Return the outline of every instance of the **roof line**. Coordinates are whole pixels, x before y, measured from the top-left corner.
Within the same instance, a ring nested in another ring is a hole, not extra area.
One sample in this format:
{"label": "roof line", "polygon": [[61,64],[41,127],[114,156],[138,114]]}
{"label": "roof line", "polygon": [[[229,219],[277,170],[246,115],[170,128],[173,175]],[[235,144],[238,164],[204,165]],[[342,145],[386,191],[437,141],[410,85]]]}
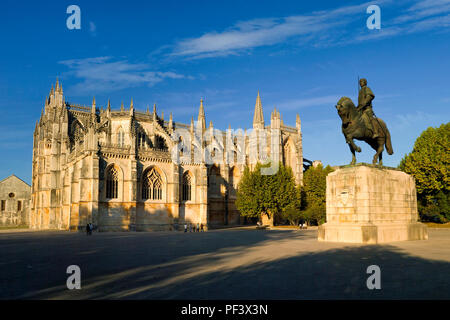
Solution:
{"label": "roof line", "polygon": [[17,178],[18,179],[23,182],[30,187],[32,186],[30,185],[26,182],[20,178],[15,175],[16,174],[11,174],[11,175],[1,180],[0,183],[1,183],[10,178],[13,176]]}

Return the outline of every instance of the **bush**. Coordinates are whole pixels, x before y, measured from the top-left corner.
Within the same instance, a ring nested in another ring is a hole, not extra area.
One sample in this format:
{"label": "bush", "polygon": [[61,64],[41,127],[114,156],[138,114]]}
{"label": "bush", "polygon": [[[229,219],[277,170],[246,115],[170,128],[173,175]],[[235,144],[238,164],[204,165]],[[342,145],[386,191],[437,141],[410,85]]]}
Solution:
{"label": "bush", "polygon": [[302,219],[306,220],[304,216],[304,213],[297,207],[293,205],[289,205],[288,207],[284,209],[281,215],[281,218],[287,220],[292,225],[293,225],[297,226],[299,223],[301,219]]}
{"label": "bush", "polygon": [[444,216],[440,214],[440,210],[438,206],[434,204],[429,204],[425,206],[423,205],[419,205],[418,208],[419,213],[421,220],[421,221],[428,222],[442,223],[446,222],[446,220]]}
{"label": "bush", "polygon": [[312,206],[308,208],[303,212],[304,218],[308,223],[310,225],[319,225],[325,223],[326,219],[326,209],[325,204],[318,204]]}

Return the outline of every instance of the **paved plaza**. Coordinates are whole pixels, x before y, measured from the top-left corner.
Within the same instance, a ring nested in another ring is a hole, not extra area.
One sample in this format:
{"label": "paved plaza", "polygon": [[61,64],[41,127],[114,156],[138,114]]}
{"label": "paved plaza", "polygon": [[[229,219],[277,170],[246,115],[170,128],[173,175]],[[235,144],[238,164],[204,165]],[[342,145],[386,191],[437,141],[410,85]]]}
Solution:
{"label": "paved plaza", "polygon": [[[84,233],[53,231],[38,232],[0,231],[0,299],[450,299],[450,229],[429,229],[429,240],[400,242],[382,245],[367,245],[317,242],[317,230],[253,230],[236,228],[210,231],[202,233],[167,232],[139,233],[95,233],[88,237]],[[67,277],[66,270],[69,265],[78,265],[81,269],[81,290],[68,290],[66,286]],[[381,270],[381,290],[369,290],[365,284],[369,275],[366,271],[369,265],[378,265]]]}

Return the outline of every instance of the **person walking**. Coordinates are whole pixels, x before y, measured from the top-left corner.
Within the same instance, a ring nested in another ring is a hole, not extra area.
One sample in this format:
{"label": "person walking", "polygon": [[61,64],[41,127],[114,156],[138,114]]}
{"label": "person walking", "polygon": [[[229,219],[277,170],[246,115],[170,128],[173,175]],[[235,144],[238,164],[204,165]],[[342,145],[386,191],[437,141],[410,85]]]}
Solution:
{"label": "person walking", "polygon": [[187,230],[187,225],[185,222],[184,227],[184,231],[186,234]]}
{"label": "person walking", "polygon": [[89,223],[87,223],[86,228],[86,235],[89,235],[90,230],[90,226]]}
{"label": "person walking", "polygon": [[200,232],[200,228],[199,223],[197,223],[196,228],[196,232]]}
{"label": "person walking", "polygon": [[202,223],[200,225],[200,231],[203,232],[204,232],[204,227]]}

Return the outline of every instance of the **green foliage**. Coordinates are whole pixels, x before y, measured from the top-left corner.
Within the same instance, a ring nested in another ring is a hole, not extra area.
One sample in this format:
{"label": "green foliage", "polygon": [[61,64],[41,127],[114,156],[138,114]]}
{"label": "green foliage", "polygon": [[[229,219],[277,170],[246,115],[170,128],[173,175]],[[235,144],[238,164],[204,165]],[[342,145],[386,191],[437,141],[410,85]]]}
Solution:
{"label": "green foliage", "polygon": [[412,175],[415,179],[419,205],[418,206],[420,217],[425,221],[437,221],[444,222],[450,220],[449,196],[450,194],[450,178],[449,174],[450,164],[450,123],[446,123],[437,128],[430,127],[421,134],[415,142],[413,151],[404,157],[400,163],[399,168],[405,172]]}
{"label": "green foliage", "polygon": [[258,217],[262,210],[261,201],[260,201],[262,186],[262,182],[259,176],[253,172],[251,172],[249,168],[245,167],[243,175],[239,183],[237,191],[237,196],[236,205],[242,216],[251,217]]}
{"label": "green foliage", "polygon": [[296,202],[290,204],[282,211],[281,216],[282,219],[289,221],[290,224],[293,225],[297,226],[299,223],[301,219],[306,220],[305,217],[304,213],[301,211],[300,206],[300,198],[301,200],[300,191],[300,187],[297,187],[297,189]]}
{"label": "green foliage", "polygon": [[441,191],[430,201],[426,201],[426,199],[418,202],[418,210],[422,221],[432,222],[439,223],[444,223],[450,220],[450,196],[445,194],[445,193]]}
{"label": "green foliage", "polygon": [[303,215],[303,218],[307,221],[309,225],[319,225],[325,223],[326,217],[326,208],[325,203],[321,203],[323,204],[315,204],[307,208],[305,209],[307,210],[302,211]]}
{"label": "green foliage", "polygon": [[304,173],[303,184],[304,184],[303,191],[302,205],[303,209],[315,207],[319,207],[325,204],[326,200],[326,176],[334,170],[329,166],[324,168],[320,165],[316,167],[311,167]]}
{"label": "green foliage", "polygon": [[257,217],[263,214],[267,214],[272,217],[277,218],[281,217],[282,213],[300,207],[300,201],[299,192],[295,185],[295,180],[291,169],[285,166],[280,163],[278,172],[273,175],[261,175],[261,168],[265,166],[258,163],[253,171],[246,167],[243,175],[238,187],[236,205],[242,216]]}
{"label": "green foliage", "polygon": [[304,218],[310,224],[314,224],[318,225],[325,222],[326,214],[326,176],[334,170],[329,166],[323,168],[322,164],[316,167],[311,167],[304,173],[302,194],[301,201],[302,206],[301,206]]}

